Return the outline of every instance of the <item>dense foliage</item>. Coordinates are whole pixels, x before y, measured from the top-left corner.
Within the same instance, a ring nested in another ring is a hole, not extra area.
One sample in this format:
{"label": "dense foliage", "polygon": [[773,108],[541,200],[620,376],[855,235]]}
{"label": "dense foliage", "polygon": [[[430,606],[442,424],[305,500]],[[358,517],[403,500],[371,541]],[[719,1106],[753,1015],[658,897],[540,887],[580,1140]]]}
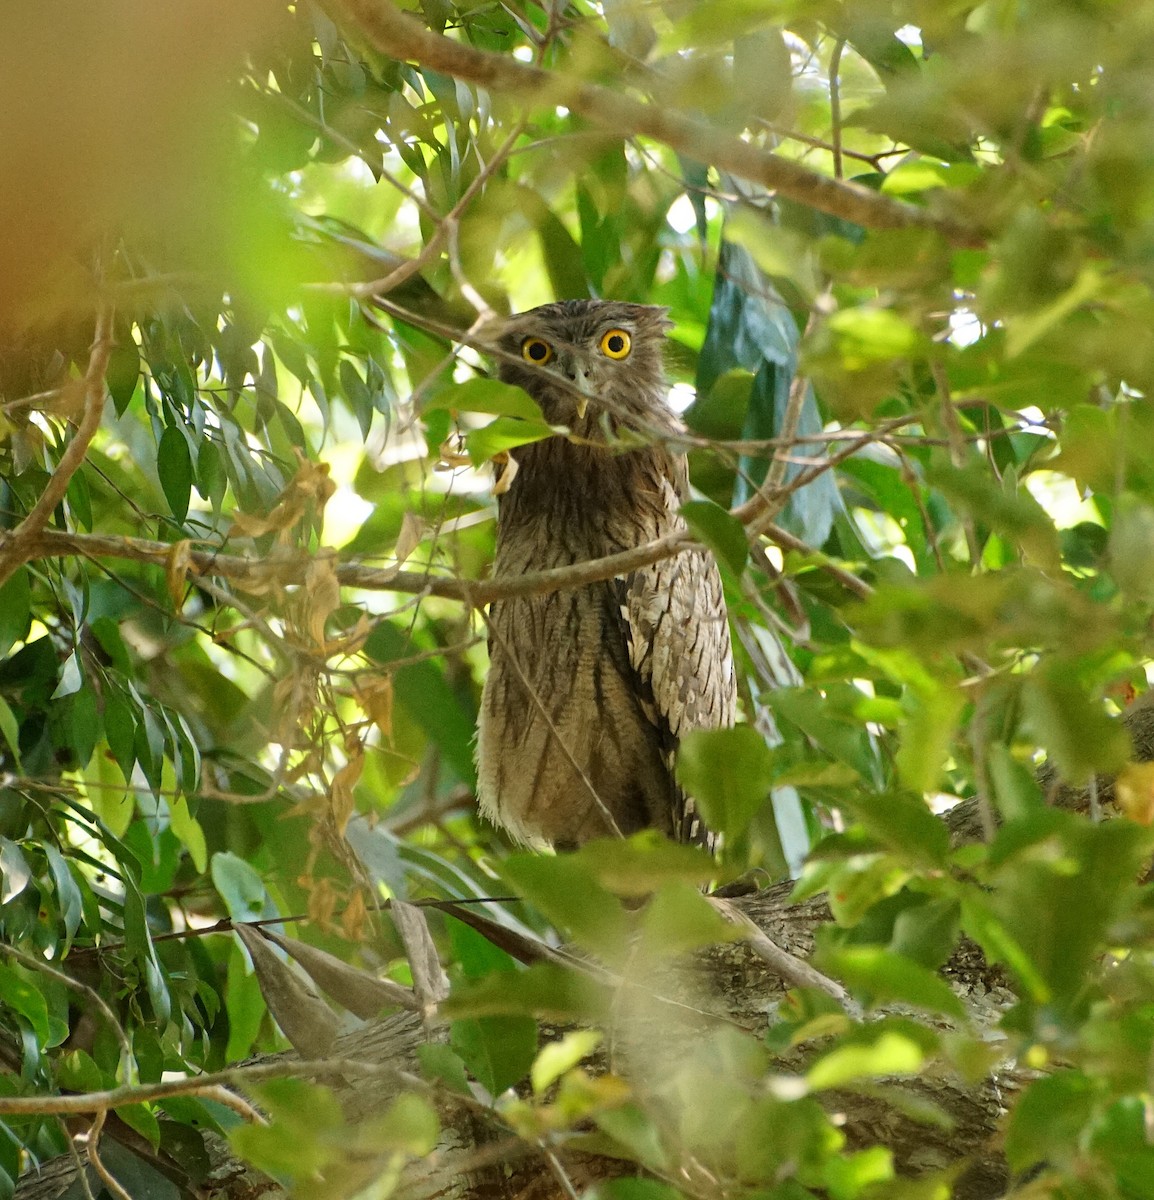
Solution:
{"label": "dense foliage", "polygon": [[[31,1165],[64,1153],[100,1105],[65,1124],[47,1098],[209,1073],[287,1044],[262,992],[283,960],[241,923],[262,922],[432,1002],[438,981],[415,947],[434,945],[452,986],[422,1071],[373,1122],[350,1168],[341,1117],[322,1085],[289,1080],[245,1089],[273,1120],[261,1129],[210,1095],[179,1094],[119,1105],[103,1139],[105,1165],[136,1198],[186,1194],[148,1162],[148,1146],[193,1184],[205,1171],[204,1131],[230,1129],[237,1152],[310,1195],[387,1195],[404,1166],[429,1154],[461,1088],[475,1117],[545,1158],[562,1188],[575,1145],[611,1152],[635,1179],[599,1185],[602,1198],[938,1196],[967,1161],[929,1172],[891,1146],[846,1144],[830,1090],[867,1096],[906,1077],[978,1079],[1016,1064],[1035,1072],[1006,1104],[997,1143],[1032,1196],[1153,1197],[1154,911],[1142,871],[1153,846],[1154,774],[1137,756],[1122,714],[1145,694],[1154,601],[1154,216],[1153,5],[1067,2],[446,0],[162,6],[119,0],[68,18],[9,13],[0,138],[6,150],[0,219],[0,1195]],[[725,842],[717,865],[646,838],[561,859],[518,852],[474,813],[473,726],[487,655],[480,611],[494,543],[488,459],[551,431],[523,394],[490,380],[479,346],[492,315],[583,295],[667,305],[674,325],[668,366],[698,492],[685,519],[720,559],[739,657],[742,725],[688,741],[678,766]],[[506,897],[475,908],[512,940],[574,942],[623,979],[641,980],[729,932],[697,888],[748,873],[830,900],[813,961],[867,1009],[863,1020],[803,988],[754,1029],[707,1024],[693,1052],[647,1077],[594,1055],[597,1034],[577,1030],[538,1057],[538,1019],[614,1030],[614,987],[553,962],[528,968],[454,913],[383,905]],[[964,937],[976,944],[1010,990],[984,1023],[938,973]],[[984,836],[953,847],[939,813],[975,800]],[[1047,805],[1042,765],[1053,780],[1090,788],[1084,813]],[[947,1118],[911,1093],[907,1114],[932,1125]],[[307,1057],[330,1045],[295,1033],[280,1023]],[[1106,813],[1097,777],[1119,775]]]}

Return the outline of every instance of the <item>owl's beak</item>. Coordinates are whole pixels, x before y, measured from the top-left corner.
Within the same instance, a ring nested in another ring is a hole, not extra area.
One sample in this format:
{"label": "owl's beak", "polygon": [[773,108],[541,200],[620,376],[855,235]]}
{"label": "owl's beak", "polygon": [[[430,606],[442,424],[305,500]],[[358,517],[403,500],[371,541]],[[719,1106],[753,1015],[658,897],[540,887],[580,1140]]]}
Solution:
{"label": "owl's beak", "polygon": [[588,406],[588,399],[585,395],[577,396],[576,403],[576,411],[578,419],[584,419]]}

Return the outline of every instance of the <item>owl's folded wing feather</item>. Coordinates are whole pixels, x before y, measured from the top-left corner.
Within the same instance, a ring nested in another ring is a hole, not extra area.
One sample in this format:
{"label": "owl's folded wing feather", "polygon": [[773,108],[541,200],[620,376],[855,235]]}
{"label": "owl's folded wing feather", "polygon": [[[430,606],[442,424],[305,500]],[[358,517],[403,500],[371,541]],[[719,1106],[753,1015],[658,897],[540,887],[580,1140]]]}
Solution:
{"label": "owl's folded wing feather", "polygon": [[[736,693],[732,651],[721,581],[716,562],[704,551],[687,551],[618,579],[621,621],[642,707],[657,729],[670,765],[682,735],[691,730],[732,725],[735,719]],[[690,798],[678,791],[677,810],[671,816],[676,839],[693,842],[709,840]]]}

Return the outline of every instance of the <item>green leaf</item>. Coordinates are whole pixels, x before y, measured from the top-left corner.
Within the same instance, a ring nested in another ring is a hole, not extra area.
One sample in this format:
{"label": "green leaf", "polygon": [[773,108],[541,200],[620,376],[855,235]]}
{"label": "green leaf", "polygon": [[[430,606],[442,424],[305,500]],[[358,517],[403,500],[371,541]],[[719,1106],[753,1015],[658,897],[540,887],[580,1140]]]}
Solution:
{"label": "green leaf", "polygon": [[896,855],[929,866],[944,864],[949,848],[949,831],[943,822],[931,811],[923,797],[906,792],[865,793],[857,789],[848,789],[838,798],[865,830],[891,849]]}
{"label": "green leaf", "polygon": [[559,431],[542,420],[528,420],[512,417],[499,417],[481,429],[470,431],[465,437],[466,446],[471,459],[478,465],[487,461],[497,454],[522,445],[542,440],[555,435]]}
{"label": "green leaf", "polygon": [[157,451],[157,468],[163,493],[176,520],[182,523],[187,516],[193,479],[193,463],[187,440],[183,431],[174,426],[167,426],[161,436]]}
{"label": "green leaf", "polygon": [[985,462],[974,462],[961,469],[940,463],[927,472],[929,481],[964,510],[1017,544],[1028,562],[1044,570],[1057,570],[1060,564],[1059,540],[1053,519],[1023,485],[1017,485],[1011,475],[1002,484],[991,475]]}
{"label": "green leaf", "polygon": [[530,854],[517,854],[501,863],[501,873],[554,924],[567,931],[586,948],[596,953],[614,956],[624,952],[629,922],[620,901],[599,882],[587,859],[572,855],[548,858]]}
{"label": "green leaf", "polygon": [[42,1048],[47,1048],[50,1040],[49,1018],[45,998],[37,988],[13,968],[0,964],[0,1001],[26,1019]]}
{"label": "green leaf", "polygon": [[164,974],[157,958],[146,916],[144,900],[134,877],[125,869],[123,873],[125,890],[123,906],[125,942],[127,948],[142,970],[153,1011],[154,1019],[162,1024],[166,1023],[171,1013],[171,999]]}
{"label": "green leaf", "polygon": [[1051,1161],[1058,1165],[1069,1163],[1093,1117],[1101,1087],[1079,1071],[1066,1070],[1032,1082],[1021,1096],[1010,1115],[1006,1133],[1006,1156],[1012,1168],[1020,1172],[1040,1162]]}
{"label": "green leaf", "polygon": [[717,865],[711,856],[702,848],[674,843],[655,830],[645,830],[624,838],[604,838],[587,843],[572,858],[605,888],[619,896],[645,896],[667,883],[679,882],[699,886],[705,885],[717,876]]}
{"label": "green leaf", "polygon": [[[653,1179],[639,1178],[621,1178],[597,1183],[583,1193],[584,1200],[684,1200],[683,1194],[671,1186]],[[613,1129],[608,1129],[607,1132],[632,1150],[633,1146],[623,1138],[618,1138]],[[600,1114],[595,1119],[599,1125],[606,1114]]]}
{"label": "green leaf", "polygon": [[104,711],[105,736],[111,753],[122,773],[126,782],[130,780],[133,767],[136,761],[136,751],[137,724],[131,705],[115,692],[106,697]]}
{"label": "green leaf", "polygon": [[430,1081],[441,1083],[455,1093],[467,1097],[472,1097],[464,1064],[459,1056],[447,1045],[436,1043],[425,1043],[417,1047],[417,1056],[423,1076]]}
{"label": "green leaf", "polygon": [[0,905],[4,905],[22,893],[32,880],[32,873],[19,845],[7,837],[0,837]]}
{"label": "green leaf", "polygon": [[458,384],[453,384],[436,392],[423,409],[424,413],[436,409],[476,412],[521,419],[531,422],[542,423],[544,419],[539,405],[523,388],[497,380],[477,377]]}
{"label": "green leaf", "polygon": [[[654,1170],[664,1170],[668,1164],[668,1154],[663,1146],[660,1131],[654,1120],[639,1105],[627,1104],[616,1108],[607,1109],[594,1114],[593,1119],[597,1126],[628,1151],[636,1163]],[[654,1196],[671,1194],[668,1188],[660,1192],[647,1193]],[[644,1193],[624,1193],[637,1195],[639,1200]],[[610,1191],[609,1196],[620,1195]],[[638,1183],[651,1181],[633,1180]],[[606,1195],[598,1190],[598,1195]]]}
{"label": "green leaf", "polygon": [[741,575],[748,560],[749,544],[745,529],[741,522],[720,506],[709,500],[696,500],[683,503],[680,511],[691,532],[737,575]]}
{"label": "green leaf", "polygon": [[898,1030],[884,1028],[869,1040],[841,1045],[819,1059],[806,1073],[805,1080],[808,1087],[815,1091],[841,1087],[860,1079],[865,1079],[917,1074],[923,1066],[926,1056],[923,1047],[918,1040]]}
{"label": "green leaf", "polygon": [[1030,673],[1023,686],[1022,700],[1029,726],[1050,755],[1063,778],[1074,784],[1082,784],[1095,772],[1116,772],[1131,758],[1132,750],[1130,736],[1125,726],[1107,713],[1101,703],[1091,700],[1071,663],[1052,658]]}
{"label": "green leaf", "polygon": [[234,1126],[229,1133],[229,1141],[237,1152],[268,1173],[308,1178],[325,1167],[343,1152],[338,1134],[344,1124],[340,1108],[330,1089],[296,1079],[280,1079],[252,1087],[253,1096],[269,1115],[270,1123],[262,1126],[250,1123]]}
{"label": "green leaf", "polygon": [[604,988],[590,976],[575,969],[552,963],[537,963],[523,970],[493,972],[473,982],[456,984],[443,1007],[447,1016],[484,1017],[494,1015],[535,1016],[556,1021],[598,1019],[606,1011],[610,999]]}
{"label": "green leaf", "polygon": [[525,1077],[537,1053],[537,1025],[531,1018],[512,1016],[490,1016],[456,1020],[451,1023],[450,1043],[470,1072],[495,1098]]}
{"label": "green leaf", "polygon": [[830,1159],[825,1168],[825,1178],[832,1200],[855,1200],[871,1189],[891,1183],[894,1179],[893,1150],[882,1146],[876,1146],[854,1153],[841,1155]]}
{"label": "green leaf", "polygon": [[78,692],[83,685],[84,680],[77,654],[73,650],[64,661],[61,667],[59,680],[56,687],[51,696],[53,700],[64,698]]}
{"label": "green leaf", "polygon": [[22,566],[16,569],[0,588],[0,658],[6,655],[13,645],[25,639],[29,630],[32,617],[31,595],[28,569]]}
{"label": "green leaf", "polygon": [[247,922],[265,916],[269,900],[264,884],[256,870],[247,862],[231,852],[217,852],[211,856],[211,873],[214,886],[224,902],[233,921]]}
{"label": "green leaf", "polygon": [[665,883],[658,889],[644,910],[641,924],[642,934],[641,949],[656,960],[664,960],[705,946],[740,940],[741,931],[722,917],[697,888],[687,883]]}
{"label": "green leaf", "polygon": [[957,728],[965,703],[965,697],[959,687],[936,687],[929,689],[910,689],[904,698],[905,718],[897,760],[898,772],[903,784],[914,792],[931,793],[938,790],[946,760],[952,756]]}
{"label": "green leaf", "polygon": [[62,1089],[78,1092],[92,1092],[99,1091],[109,1085],[109,1081],[91,1056],[83,1050],[77,1049],[63,1054],[57,1062],[57,1083]]}
{"label": "green leaf", "polygon": [[675,769],[678,781],[694,799],[708,828],[728,839],[735,839],[744,834],[757,812],[767,803],[774,776],[772,755],[762,736],[752,726],[742,725],[728,729],[692,731],[681,740]]}
{"label": "green leaf", "polygon": [[66,942],[70,943],[79,927],[83,912],[83,905],[80,891],[64,858],[57,847],[50,842],[45,842],[43,847],[55,887],[57,904],[65,928]]}
{"label": "green leaf", "polygon": [[935,971],[948,960],[956,944],[960,926],[960,906],[956,900],[925,899],[904,909],[895,920],[890,947],[892,951]]}
{"label": "green leaf", "polygon": [[931,1012],[944,1014],[958,1020],[965,1020],[965,1008],[946,982],[932,970],[901,955],[877,946],[849,945],[835,947],[823,945],[818,953],[816,965],[839,978],[853,991],[862,996],[869,1007],[898,1002]]}
{"label": "green leaf", "polygon": [[422,1097],[411,1093],[404,1093],[396,1098],[382,1116],[369,1119],[366,1132],[374,1144],[413,1158],[421,1158],[433,1151],[440,1135],[440,1121],[433,1106]]}
{"label": "green leaf", "polygon": [[19,728],[15,715],[5,700],[0,696],[0,734],[11,753],[13,760],[18,770],[20,767]]}
{"label": "green leaf", "polygon": [[962,900],[962,929],[979,945],[990,960],[1001,963],[1013,970],[1026,988],[1033,1002],[1045,1004],[1051,997],[1051,990],[1019,941],[1014,938],[1005,925],[989,907],[970,894]]}
{"label": "green leaf", "polygon": [[134,393],[141,371],[140,350],[131,338],[130,330],[120,330],[116,342],[110,351],[105,379],[117,416],[122,417],[128,406]]}
{"label": "green leaf", "polygon": [[[476,714],[471,696],[450,685],[442,664],[429,658],[422,661],[405,663],[391,672],[396,700],[425,732],[460,780],[472,787],[476,780],[472,744],[476,722]],[[386,665],[430,648],[424,645],[416,645],[390,621],[381,621],[366,642],[364,652],[372,661]]]}
{"label": "green leaf", "polygon": [[121,1106],[116,1110],[118,1115],[133,1129],[150,1143],[154,1149],[158,1147],[160,1142],[160,1129],[156,1117],[145,1104],[130,1104]]}

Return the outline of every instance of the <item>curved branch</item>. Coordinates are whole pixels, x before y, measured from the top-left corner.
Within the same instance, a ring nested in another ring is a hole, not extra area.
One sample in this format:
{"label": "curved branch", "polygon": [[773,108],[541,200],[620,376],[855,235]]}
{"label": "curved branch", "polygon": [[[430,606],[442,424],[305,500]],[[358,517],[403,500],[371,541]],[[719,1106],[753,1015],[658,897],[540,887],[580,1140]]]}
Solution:
{"label": "curved branch", "polygon": [[[703,548],[688,533],[675,533],[616,554],[547,570],[496,579],[473,581],[432,576],[428,574],[337,563],[334,569],[340,586],[451,599],[479,608],[501,599],[583,586],[636,570],[688,549]],[[172,556],[172,543],[139,538],[42,530],[23,550],[24,559],[47,557],[119,558],[167,568]],[[315,555],[303,552],[279,554],[260,559],[205,550],[191,550],[186,563],[189,574],[231,579],[242,587],[246,584],[262,588],[273,582],[288,586],[303,584],[309,564],[315,562]]]}
{"label": "curved branch", "polygon": [[29,551],[43,530],[53,511],[65,496],[70,480],[82,463],[103,415],[106,391],[104,378],[112,347],[113,310],[110,304],[103,304],[98,312],[93,342],[84,381],[84,411],[76,432],[66,448],[38,501],[13,532],[0,540],[0,586],[25,562],[33,556]]}
{"label": "curved branch", "polygon": [[935,230],[957,245],[981,245],[980,235],[915,207],[859,185],[825,176],[680,113],[637,100],[624,93],[573,79],[520,62],[511,57],[480,50],[434,33],[387,0],[330,0],[330,7],[381,53],[399,61],[412,61],[436,71],[496,92],[530,98],[542,107],[559,105],[621,136],[641,135],[665,144],[682,155],[712,165],[820,211],[875,230],[918,226]]}

